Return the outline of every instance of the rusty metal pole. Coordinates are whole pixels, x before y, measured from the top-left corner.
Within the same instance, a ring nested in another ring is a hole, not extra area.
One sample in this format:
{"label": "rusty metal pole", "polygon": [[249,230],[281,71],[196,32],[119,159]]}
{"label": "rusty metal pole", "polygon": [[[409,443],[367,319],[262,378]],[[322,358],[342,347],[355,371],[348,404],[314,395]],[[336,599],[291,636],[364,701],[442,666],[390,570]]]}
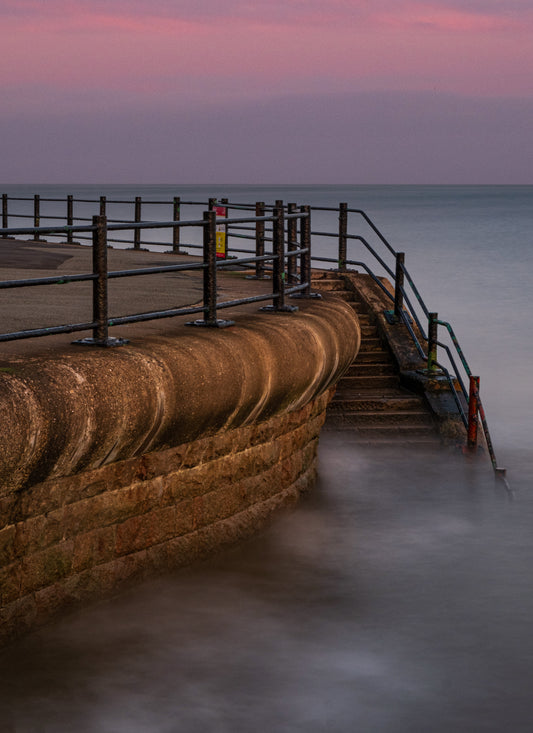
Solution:
{"label": "rusty metal pole", "polygon": [[[67,226],[69,227],[73,226],[73,196],[68,194],[67,199]],[[73,233],[69,230],[67,233],[67,243],[73,243]]]}
{"label": "rusty metal pole", "polygon": [[204,223],[203,232],[203,257],[205,266],[203,283],[204,287],[204,305],[207,309],[204,313],[204,320],[207,325],[216,325],[216,215],[214,211],[210,210],[203,214]]}
{"label": "rusty metal pole", "polygon": [[93,330],[93,337],[75,341],[73,343],[79,345],[106,347],[118,347],[129,343],[128,339],[123,338],[109,337],[108,332],[109,319],[108,314],[108,279],[107,256],[107,221],[106,216],[94,215],[92,219],[93,232],[92,237],[92,255],[93,273],[96,277],[93,281],[93,322],[97,323]]}
{"label": "rusty metal pole", "polygon": [[[176,225],[173,229],[173,252],[179,253],[180,249],[179,247],[180,243],[180,227]],[[173,221],[180,221],[180,197],[173,197]]]}
{"label": "rusty metal pole", "polygon": [[[142,201],[141,197],[135,197],[135,212],[134,217],[135,223],[141,223],[141,211]],[[141,231],[140,229],[134,229],[134,249],[140,249]]]}
{"label": "rusty metal pole", "polygon": [[347,249],[347,233],[348,211],[348,203],[339,203],[339,228],[338,251],[338,269],[342,271],[346,271]]}
{"label": "rusty metal pole", "polygon": [[285,295],[284,291],[285,287],[284,246],[285,233],[284,228],[284,215],[283,202],[277,200],[273,214],[276,218],[273,224],[273,249],[274,253],[273,268],[273,304],[276,310],[284,309],[285,301]]}
{"label": "rusty metal pole", "polygon": [[301,243],[301,248],[305,250],[309,250],[309,252],[302,254],[300,258],[300,280],[301,284],[306,284],[306,288],[301,292],[305,296],[311,295],[311,259],[310,255],[311,239],[311,230],[310,209],[310,205],[300,207],[301,212],[308,215],[300,219]]}
{"label": "rusty metal pole", "polygon": [[471,451],[475,451],[477,447],[478,437],[478,422],[479,400],[479,377],[470,375],[469,394],[468,419],[467,444],[467,448]]}
{"label": "rusty metal pole", "polygon": [[438,313],[428,313],[428,352],[427,369],[429,374],[436,372],[438,368],[437,365],[437,351]]}
{"label": "rusty metal pole", "polygon": [[[36,194],[34,197],[34,227],[40,227],[40,196]],[[34,232],[34,240],[39,242],[40,238],[39,232]]]}
{"label": "rusty metal pole", "polygon": [[[287,247],[288,253],[293,252],[298,249],[297,234],[297,219],[287,219],[287,236],[288,238]],[[295,256],[289,256],[287,259],[287,282],[290,284],[297,282],[297,264]],[[287,208],[287,212],[290,214],[296,213],[297,209],[296,203],[288,203]]]}
{"label": "rusty metal pole", "polygon": [[[255,229],[256,253],[256,257],[263,257],[265,252],[265,221],[256,221]],[[265,265],[264,261],[256,262],[256,272],[255,276],[257,279],[261,279],[265,278]],[[265,202],[256,202],[255,207],[255,217],[263,217],[265,214]]]}
{"label": "rusty metal pole", "polygon": [[394,296],[394,316],[396,321],[402,321],[403,303],[404,272],[403,267],[405,259],[404,253],[398,252],[396,256],[395,291]]}
{"label": "rusty metal pole", "polygon": [[[225,245],[225,252],[224,257],[227,259],[229,255],[229,236],[228,225],[226,224],[224,225]],[[220,204],[225,208],[226,212],[225,217],[229,219],[229,211],[228,202],[229,202],[228,198],[220,198]]]}
{"label": "rusty metal pole", "polygon": [[2,194],[2,228],[8,228],[8,194]]}
{"label": "rusty metal pole", "polygon": [[93,232],[93,248],[92,252],[93,260],[93,274],[97,275],[97,279],[93,280],[93,319],[97,324],[93,331],[93,337],[95,342],[104,343],[108,340],[108,301],[107,278],[107,221],[105,216],[93,216],[93,225],[95,229]]}
{"label": "rusty metal pole", "polygon": [[203,293],[204,317],[188,323],[185,325],[194,326],[214,327],[223,328],[229,326],[234,325],[234,321],[228,320],[217,319],[217,270],[216,247],[216,214],[214,210],[203,211],[203,214]]}

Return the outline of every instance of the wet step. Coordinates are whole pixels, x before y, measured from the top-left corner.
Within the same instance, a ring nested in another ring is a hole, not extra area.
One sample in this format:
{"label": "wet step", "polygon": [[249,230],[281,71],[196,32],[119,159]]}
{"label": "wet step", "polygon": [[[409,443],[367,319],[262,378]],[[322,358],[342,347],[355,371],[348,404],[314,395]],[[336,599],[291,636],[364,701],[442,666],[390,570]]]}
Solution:
{"label": "wet step", "polygon": [[356,359],[348,369],[344,376],[362,376],[397,376],[397,371],[394,365],[391,361],[376,362],[376,361],[362,363],[358,363]]}
{"label": "wet step", "polygon": [[[382,348],[368,351],[360,350],[357,356],[355,363],[382,363],[386,362],[389,363],[393,363],[390,355],[388,351]],[[362,344],[363,347],[366,344]]]}
{"label": "wet step", "polygon": [[385,427],[386,429],[398,427],[414,429],[432,428],[433,424],[431,416],[424,410],[397,410],[365,411],[361,410],[351,411],[348,409],[343,411],[343,421],[362,427],[369,427],[376,428]]}
{"label": "wet step", "polygon": [[331,401],[329,409],[333,412],[343,411],[352,412],[359,411],[363,412],[368,411],[380,411],[385,412],[406,410],[404,411],[416,411],[425,407],[423,400],[416,396],[399,394],[395,391],[387,395],[376,396],[374,391],[360,392],[351,392],[343,389],[341,393],[337,392]]}
{"label": "wet step", "polygon": [[342,386],[345,386],[351,389],[360,388],[365,390],[372,389],[382,390],[384,388],[399,386],[399,376],[395,374],[393,375],[389,375],[345,376],[342,379]]}

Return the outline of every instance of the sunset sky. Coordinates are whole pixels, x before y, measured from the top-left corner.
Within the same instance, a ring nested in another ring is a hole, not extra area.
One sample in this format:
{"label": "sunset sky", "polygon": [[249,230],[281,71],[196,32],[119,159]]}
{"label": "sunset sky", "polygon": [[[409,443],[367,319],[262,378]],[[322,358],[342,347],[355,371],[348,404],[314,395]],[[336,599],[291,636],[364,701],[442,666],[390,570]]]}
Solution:
{"label": "sunset sky", "polygon": [[3,182],[280,183],[533,183],[533,0],[225,0],[0,0],[0,39],[2,54],[0,133]]}

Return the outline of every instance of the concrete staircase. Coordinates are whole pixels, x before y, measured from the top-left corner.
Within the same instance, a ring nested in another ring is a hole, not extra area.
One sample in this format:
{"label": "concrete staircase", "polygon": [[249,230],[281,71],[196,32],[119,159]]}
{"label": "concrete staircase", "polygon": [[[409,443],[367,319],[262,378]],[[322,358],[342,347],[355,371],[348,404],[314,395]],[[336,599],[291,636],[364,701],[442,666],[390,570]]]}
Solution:
{"label": "concrete staircase", "polygon": [[355,360],[338,384],[336,393],[328,409],[325,429],[351,430],[360,443],[371,445],[389,443],[408,443],[438,445],[440,441],[432,414],[423,397],[412,393],[400,386],[399,371],[386,344],[379,337],[372,313],[354,291],[346,289],[344,279],[336,271],[313,272],[312,286],[314,290],[330,293],[347,301],[358,315],[362,333],[361,348]]}

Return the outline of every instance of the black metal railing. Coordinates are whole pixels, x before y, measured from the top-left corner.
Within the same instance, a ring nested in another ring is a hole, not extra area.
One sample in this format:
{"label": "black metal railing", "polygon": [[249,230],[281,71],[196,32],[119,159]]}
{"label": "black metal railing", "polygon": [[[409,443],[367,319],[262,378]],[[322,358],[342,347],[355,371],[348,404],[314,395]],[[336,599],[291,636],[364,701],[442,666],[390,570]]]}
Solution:
{"label": "black metal railing", "polygon": [[[7,289],[89,281],[93,282],[93,319],[89,322],[59,325],[0,334],[0,342],[64,333],[92,330],[93,336],[76,343],[104,346],[119,346],[126,341],[109,337],[109,327],[132,323],[185,315],[202,314],[202,318],[190,324],[212,327],[225,327],[233,322],[216,318],[219,310],[255,302],[272,301],[264,308],[275,312],[294,311],[298,308],[285,302],[288,297],[316,297],[311,292],[309,211],[305,208],[285,214],[283,204],[268,215],[217,219],[214,209],[203,212],[203,219],[182,221],[118,223],[109,224],[105,216],[95,214],[90,225],[0,228],[0,237],[10,237],[31,234],[37,241],[44,235],[90,234],[92,241],[92,273],[4,281],[0,282],[0,289]],[[203,273],[203,301],[201,305],[111,317],[108,311],[108,283],[111,279],[180,271],[200,269]],[[131,229],[134,233],[152,229],[181,229],[186,228],[201,228],[203,232],[202,261],[179,263],[169,265],[110,272],[107,265],[107,249],[110,241],[109,233]],[[255,266],[256,272],[270,262],[272,287],[270,292],[222,302],[217,301],[217,270],[229,266]],[[263,232],[267,223],[271,226],[272,250],[259,254],[248,251],[246,257],[217,259],[216,244],[217,226],[243,225],[250,223]],[[286,231],[293,228],[300,221],[300,241],[289,252],[286,248]],[[289,263],[299,258],[300,283],[289,283],[286,275]]]}
{"label": "black metal railing", "polygon": [[[336,263],[338,271],[346,271],[349,266],[362,268],[373,280],[391,303],[392,308],[384,311],[389,324],[404,324],[421,359],[425,364],[424,371],[428,377],[443,376],[448,383],[460,416],[467,432],[467,447],[474,451],[477,447],[477,429],[479,416],[492,465],[496,474],[505,481],[505,469],[498,467],[492,441],[479,391],[479,377],[473,375],[464,353],[450,323],[439,318],[437,313],[430,313],[405,264],[405,253],[396,251],[366,213],[362,210],[349,208],[345,202],[336,207],[312,207],[312,211],[327,211],[338,213],[338,232],[313,231],[311,236],[332,237],[337,239],[337,258],[313,256],[313,261]],[[394,287],[393,294],[389,291],[372,268],[365,261],[350,259],[348,255],[349,244],[356,241],[362,244],[365,250],[380,266]],[[375,236],[384,251],[380,253],[364,236],[349,234],[348,215],[358,215]],[[449,360],[447,365],[437,359],[437,348],[442,349]],[[448,343],[438,339],[438,326],[443,326]]]}
{"label": "black metal railing", "polygon": [[[73,242],[73,238],[93,241],[93,273],[0,283],[0,288],[89,280],[93,282],[93,322],[0,335],[0,341],[58,333],[93,329],[93,337],[82,342],[109,345],[114,343],[107,333],[110,326],[181,315],[203,313],[195,325],[222,326],[231,323],[218,318],[216,311],[239,304],[271,299],[272,311],[295,310],[285,302],[287,297],[316,297],[311,291],[311,266],[313,262],[334,264],[341,273],[351,267],[361,268],[370,276],[392,305],[385,313],[389,323],[404,324],[429,376],[443,376],[447,381],[468,435],[468,446],[474,450],[477,444],[477,423],[479,414],[494,470],[503,473],[497,465],[483,406],[479,394],[479,377],[474,377],[451,325],[428,310],[405,264],[405,254],[395,250],[365,211],[340,203],[337,207],[303,206],[278,200],[273,204],[230,202],[227,198],[202,201],[186,201],[175,195],[172,200],[108,199],[103,196],[96,199],[13,197],[2,194],[2,237],[31,233],[38,242],[45,234]],[[107,281],[114,278],[195,269],[203,270],[204,296],[202,305],[112,318],[107,313]],[[134,249],[150,246],[171,246],[171,252],[184,253],[182,248],[202,250],[202,262],[107,273],[107,245],[130,245]],[[272,293],[221,303],[216,301],[216,271],[229,263],[253,266],[255,279],[272,278]],[[339,217],[334,231],[310,229],[314,212]],[[172,208],[171,221],[146,221],[142,212],[153,206]],[[317,254],[315,241],[336,241],[336,257]],[[202,219],[181,220],[182,209],[186,206],[207,208]],[[143,233],[155,229],[170,232],[169,241],[143,240]],[[181,231],[203,230],[203,242],[182,242]],[[75,216],[75,206],[99,206],[98,217]],[[117,206],[132,206],[132,217],[128,219],[106,216]],[[43,203],[66,205],[65,214],[43,214]],[[30,219],[34,226],[19,228],[8,227],[11,218]],[[364,224],[368,234],[353,233],[351,225],[355,217]],[[353,244],[363,246],[364,258],[355,259],[348,254]],[[376,266],[394,286],[393,294],[381,281]],[[41,226],[43,220],[65,221],[67,225]],[[437,359],[438,348],[446,354],[448,365]],[[130,239],[116,238],[115,233],[130,231]],[[439,340],[438,326],[443,328],[447,342]],[[26,206],[14,211],[10,201]]]}

